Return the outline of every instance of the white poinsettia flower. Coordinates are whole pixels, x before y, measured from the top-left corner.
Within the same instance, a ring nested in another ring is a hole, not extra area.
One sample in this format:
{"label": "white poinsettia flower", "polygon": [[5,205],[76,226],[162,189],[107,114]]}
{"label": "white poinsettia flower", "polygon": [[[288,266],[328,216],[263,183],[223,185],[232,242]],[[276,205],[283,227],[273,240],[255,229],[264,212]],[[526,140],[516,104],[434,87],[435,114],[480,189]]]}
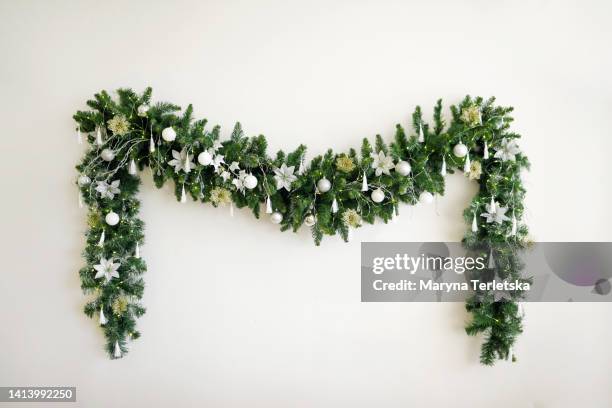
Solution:
{"label": "white poinsettia flower", "polygon": [[274,169],[275,176],[274,177],[276,181],[277,190],[284,188],[288,191],[292,190],[291,189],[291,185],[293,181],[297,180],[297,176],[294,175],[295,166],[288,167],[283,163],[280,168]]}
{"label": "white poinsettia flower", "polygon": [[481,214],[481,217],[485,217],[487,223],[495,222],[500,224],[511,219],[505,215],[508,210],[508,207],[501,207],[496,201],[494,204],[494,208],[491,208],[491,204],[485,204],[486,212]]}
{"label": "white poinsettia flower", "polygon": [[97,183],[96,190],[102,198],[106,198],[113,199],[115,195],[120,193],[119,185],[121,180],[114,180],[109,184],[105,181],[98,181]]}
{"label": "white poinsettia flower", "polygon": [[213,143],[212,149],[211,147],[213,153],[215,152],[223,146],[221,142],[219,140],[215,140]]}
{"label": "white poinsettia flower", "polygon": [[176,173],[182,170],[188,174],[196,165],[192,162],[193,156],[194,155],[188,154],[186,147],[181,152],[175,151],[177,150],[172,150],[173,159],[167,162],[169,165],[173,166]]}
{"label": "white poinsettia flower", "polygon": [[223,171],[221,174],[222,179],[225,181],[226,181],[231,177],[231,173],[227,171]]}
{"label": "white poinsettia flower", "polygon": [[238,171],[239,169],[239,163],[234,161],[234,163],[233,161],[229,167],[229,170],[233,172]]}
{"label": "white poinsettia flower", "polygon": [[384,152],[382,150],[377,154],[372,152],[371,156],[373,159],[372,167],[375,169],[375,176],[379,176],[382,174],[390,175],[390,171],[394,166],[393,160],[391,156],[386,156]]}
{"label": "white poinsettia flower", "polygon": [[238,190],[244,193],[245,188],[244,181],[248,174],[243,170],[242,169],[239,173],[238,177],[233,179],[232,182],[236,188]]}
{"label": "white poinsettia flower", "polygon": [[120,267],[120,263],[115,263],[112,258],[107,260],[106,258],[102,257],[99,264],[93,266],[96,271],[96,274],[93,279],[105,278],[107,283],[111,281],[113,277],[119,278],[118,268]]}
{"label": "white poinsettia flower", "polygon": [[515,161],[515,157],[520,151],[515,139],[509,140],[505,137],[501,143],[500,149],[496,151],[494,157],[502,160],[503,161]]}
{"label": "white poinsettia flower", "polygon": [[215,172],[218,172],[222,163],[226,163],[224,161],[224,156],[222,155],[216,155],[213,160],[212,165],[215,169]]}

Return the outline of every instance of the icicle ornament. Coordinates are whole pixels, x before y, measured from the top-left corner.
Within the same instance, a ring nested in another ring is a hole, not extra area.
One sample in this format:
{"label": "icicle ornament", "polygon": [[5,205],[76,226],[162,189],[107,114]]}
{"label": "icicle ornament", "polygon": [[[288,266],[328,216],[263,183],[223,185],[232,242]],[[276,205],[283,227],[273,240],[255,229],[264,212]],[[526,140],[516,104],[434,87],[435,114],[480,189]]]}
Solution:
{"label": "icicle ornament", "polygon": [[149,150],[151,153],[155,152],[155,143],[152,135],[151,134],[150,141]]}
{"label": "icicle ornament", "polygon": [[101,131],[100,127],[97,127],[96,130],[96,144],[99,146],[101,146],[103,143]]}
{"label": "icicle ornament", "polygon": [[332,213],[337,213],[338,211],[338,203],[335,197],[332,202],[331,209]]}
{"label": "icicle ornament", "polygon": [[183,184],[182,188],[180,200],[181,203],[186,203],[187,200],[186,193],[184,185]]}
{"label": "icicle ornament", "polygon": [[447,172],[447,167],[446,162],[444,157],[443,156],[443,160],[441,168],[440,173],[442,176],[446,176]]}
{"label": "icicle ornament", "polygon": [[489,159],[489,153],[488,144],[485,140],[484,144],[484,148],[483,159]]}
{"label": "icicle ornament", "polygon": [[305,160],[303,156],[302,156],[300,160],[300,161],[297,173],[299,175],[303,175],[305,171]]}
{"label": "icicle ornament", "polygon": [[78,198],[78,202],[79,208],[83,208],[83,202],[81,193],[79,191]]}
{"label": "icicle ornament", "polygon": [[478,230],[478,225],[477,220],[476,213],[474,213],[471,227],[471,231],[473,232],[477,232]]}
{"label": "icicle ornament", "polygon": [[139,244],[137,241],[136,245],[134,255],[135,258],[139,259],[140,257],[140,251]]}
{"label": "icicle ornament", "polygon": [[136,175],[137,173],[137,169],[136,164],[134,160],[135,159],[131,159],[129,166],[128,173],[131,175]]}
{"label": "icicle ornament", "polygon": [[105,316],[103,312],[103,306],[101,306],[100,309],[99,323],[100,325],[104,325],[108,322],[106,317]]}
{"label": "icicle ornament", "polygon": [[425,139],[424,136],[423,127],[422,129],[422,125],[420,122],[419,127],[418,142],[420,143],[424,143]]}
{"label": "icicle ornament", "polygon": [[81,128],[77,128],[77,132],[76,134],[77,138],[77,142],[80,146],[83,143],[82,136],[80,129]]}
{"label": "icicle ornament", "polygon": [[517,220],[513,212],[512,219],[511,236],[515,236],[517,233]]}
{"label": "icicle ornament", "polygon": [[490,207],[488,212],[492,214],[496,212],[497,211],[495,202],[494,197],[491,197]]}
{"label": "icicle ornament", "polygon": [[464,164],[464,173],[469,173],[470,171],[471,163],[470,159],[469,154],[469,152],[466,156]]}
{"label": "icicle ornament", "polygon": [[266,200],[266,214],[271,214],[273,212],[272,207],[272,205],[270,197],[268,196]]}
{"label": "icicle ornament", "polygon": [[104,243],[105,239],[105,231],[103,228],[98,244],[98,246],[102,247]]}
{"label": "icicle ornament", "polygon": [[368,191],[368,183],[366,174],[365,172],[363,173],[362,186],[361,191],[363,192]]}
{"label": "icicle ornament", "polygon": [[493,251],[491,248],[489,255],[488,264],[488,268],[490,269],[494,269],[495,267],[495,262],[493,252]]}
{"label": "icicle ornament", "polygon": [[113,354],[115,358],[121,358],[122,356],[121,348],[120,347],[118,341],[116,341],[114,347],[114,354]]}

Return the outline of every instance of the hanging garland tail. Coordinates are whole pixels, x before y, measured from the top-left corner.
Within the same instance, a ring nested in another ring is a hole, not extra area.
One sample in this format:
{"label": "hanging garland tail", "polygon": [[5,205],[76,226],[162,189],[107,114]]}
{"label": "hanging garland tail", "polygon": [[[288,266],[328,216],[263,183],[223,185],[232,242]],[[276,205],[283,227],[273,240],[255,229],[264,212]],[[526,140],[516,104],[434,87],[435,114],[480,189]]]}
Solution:
{"label": "hanging garland tail", "polygon": [[[140,203],[137,197],[140,182],[139,171],[150,167],[158,189],[168,180],[174,180],[176,200],[183,203],[190,199],[228,209],[248,207],[258,219],[262,212],[283,231],[310,228],[315,244],[319,245],[324,235],[339,235],[347,242],[353,230],[378,218],[387,223],[398,214],[400,204],[432,203],[435,195],[444,194],[444,176],[459,170],[481,187],[464,214],[468,231],[463,239],[464,247],[487,257],[499,277],[523,281],[518,252],[526,246],[527,228],[521,221],[525,191],[519,174],[530,165],[516,143],[520,136],[510,131],[512,108],[494,106],[494,99],[465,97],[459,104],[450,107],[451,114],[449,126],[443,121],[441,100],[434,106],[433,123],[424,122],[420,106],[415,109],[408,130],[397,124],[393,141],[388,144],[378,134],[373,144],[364,138],[360,149],[337,154],[330,150],[306,163],[306,147],[301,145],[291,153],[280,151],[273,158],[268,156],[265,136],[246,137],[239,122],[235,125],[230,139],[221,141],[219,125],[208,129],[206,120],[194,120],[191,104],[182,114],[179,106],[163,102],[151,104],[152,88],[139,95],[130,89],[119,89],[115,100],[104,90],[87,102],[90,110],[75,113],[77,140],[86,139],[88,147],[78,169],[79,202],[88,207],[87,244],[83,255],[86,265],[79,271],[84,293],[94,295],[83,309],[89,317],[96,318],[104,330],[107,352],[111,358],[121,358],[128,352],[128,342],[140,336],[135,320],[146,312],[140,301],[143,294],[146,265],[141,256],[144,223],[138,217]],[[490,366],[497,359],[513,358],[512,347],[522,330],[522,316],[518,304],[523,293],[516,291],[509,298],[497,299],[493,293],[478,293],[467,300],[466,307],[473,317],[465,329],[469,335],[484,334],[480,361]]]}

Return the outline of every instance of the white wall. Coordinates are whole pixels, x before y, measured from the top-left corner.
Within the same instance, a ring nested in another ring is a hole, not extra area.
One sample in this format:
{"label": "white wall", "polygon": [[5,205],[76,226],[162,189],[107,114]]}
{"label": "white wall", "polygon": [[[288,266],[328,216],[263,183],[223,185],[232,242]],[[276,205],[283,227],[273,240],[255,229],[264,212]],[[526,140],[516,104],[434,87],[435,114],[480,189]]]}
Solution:
{"label": "white wall", "polygon": [[612,307],[608,304],[528,304],[525,332],[517,347],[519,361],[488,368],[478,365],[479,341],[463,334],[466,315],[461,304],[360,304],[360,241],[460,240],[464,229],[460,215],[475,189],[459,175],[449,179],[448,194],[431,207],[404,208],[397,224],[362,228],[348,245],[332,237],[316,249],[307,234],[278,233],[273,225],[240,211],[231,219],[226,211],[192,203],[176,204],[168,188],[158,192],[144,173],[142,216],[147,224],[145,317],[139,321],[143,335],[126,359],[110,362],[102,351],[102,332],[80,312],[86,299],[80,293],[78,275],[85,213],[78,208],[73,167],[83,152],[74,139],[72,115],[96,91],[124,86],[154,88],[156,99],[195,105],[196,113],[229,130],[240,119],[249,134],[267,134],[272,150],[308,143],[314,156],[327,148],[346,149],[379,132],[390,138],[396,122],[406,123],[415,105],[423,104],[428,114],[438,96],[455,103],[466,94],[497,96],[500,104],[516,106],[516,130],[525,136],[521,145],[534,164],[528,179],[528,222],[535,240],[611,240],[609,163],[612,91],[609,17],[612,7],[607,1],[462,1],[398,1],[354,2],[273,0],[186,2],[0,1],[0,111],[3,117],[1,174],[2,260],[0,291],[0,385],[76,385],[81,407],[216,406],[309,407],[313,406],[548,407],[611,407],[610,384]]}

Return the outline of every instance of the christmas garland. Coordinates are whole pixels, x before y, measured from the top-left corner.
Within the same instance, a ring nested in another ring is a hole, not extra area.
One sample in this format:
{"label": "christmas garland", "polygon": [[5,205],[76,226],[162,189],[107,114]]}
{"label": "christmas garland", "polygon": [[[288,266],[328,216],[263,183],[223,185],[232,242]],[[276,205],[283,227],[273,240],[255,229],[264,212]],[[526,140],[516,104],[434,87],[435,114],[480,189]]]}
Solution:
{"label": "christmas garland", "polygon": [[[444,194],[444,176],[459,169],[481,188],[463,214],[470,227],[463,240],[465,247],[489,258],[490,265],[504,279],[523,280],[517,252],[525,246],[527,229],[522,223],[524,189],[520,175],[521,170],[529,166],[527,159],[519,150],[516,141],[520,136],[509,131],[511,108],[495,106],[494,99],[466,98],[450,109],[452,116],[447,127],[443,119],[441,100],[435,105],[432,124],[424,122],[420,107],[415,108],[408,131],[398,124],[393,141],[388,146],[378,134],[373,145],[365,138],[358,153],[355,149],[339,154],[329,151],[305,162],[306,147],[301,145],[291,153],[280,151],[272,158],[268,156],[265,136],[246,137],[237,122],[229,140],[220,141],[220,127],[206,128],[207,120],[193,120],[191,105],[180,115],[181,107],[168,103],[151,104],[151,87],[140,95],[129,89],[119,89],[115,100],[104,90],[86,103],[92,109],[75,113],[79,143],[85,137],[89,146],[78,168],[79,201],[89,208],[84,257],[86,264],[79,272],[84,293],[94,295],[84,308],[85,315],[97,318],[104,331],[107,350],[111,358],[119,358],[126,354],[128,341],[140,337],[135,320],[146,312],[139,302],[143,294],[145,265],[139,250],[144,241],[143,223],[138,217],[140,203],[137,197],[140,170],[150,166],[157,188],[169,180],[174,180],[176,198],[183,203],[189,198],[221,207],[248,207],[258,219],[262,212],[283,231],[309,227],[315,243],[319,245],[324,235],[339,235],[348,242],[351,230],[378,218],[386,223],[398,214],[399,203],[432,203],[435,194]],[[480,362],[490,365],[497,359],[514,358],[511,348],[522,329],[521,294],[519,290],[500,300],[492,293],[477,293],[465,304],[472,317],[466,328],[468,335],[484,334]]]}

